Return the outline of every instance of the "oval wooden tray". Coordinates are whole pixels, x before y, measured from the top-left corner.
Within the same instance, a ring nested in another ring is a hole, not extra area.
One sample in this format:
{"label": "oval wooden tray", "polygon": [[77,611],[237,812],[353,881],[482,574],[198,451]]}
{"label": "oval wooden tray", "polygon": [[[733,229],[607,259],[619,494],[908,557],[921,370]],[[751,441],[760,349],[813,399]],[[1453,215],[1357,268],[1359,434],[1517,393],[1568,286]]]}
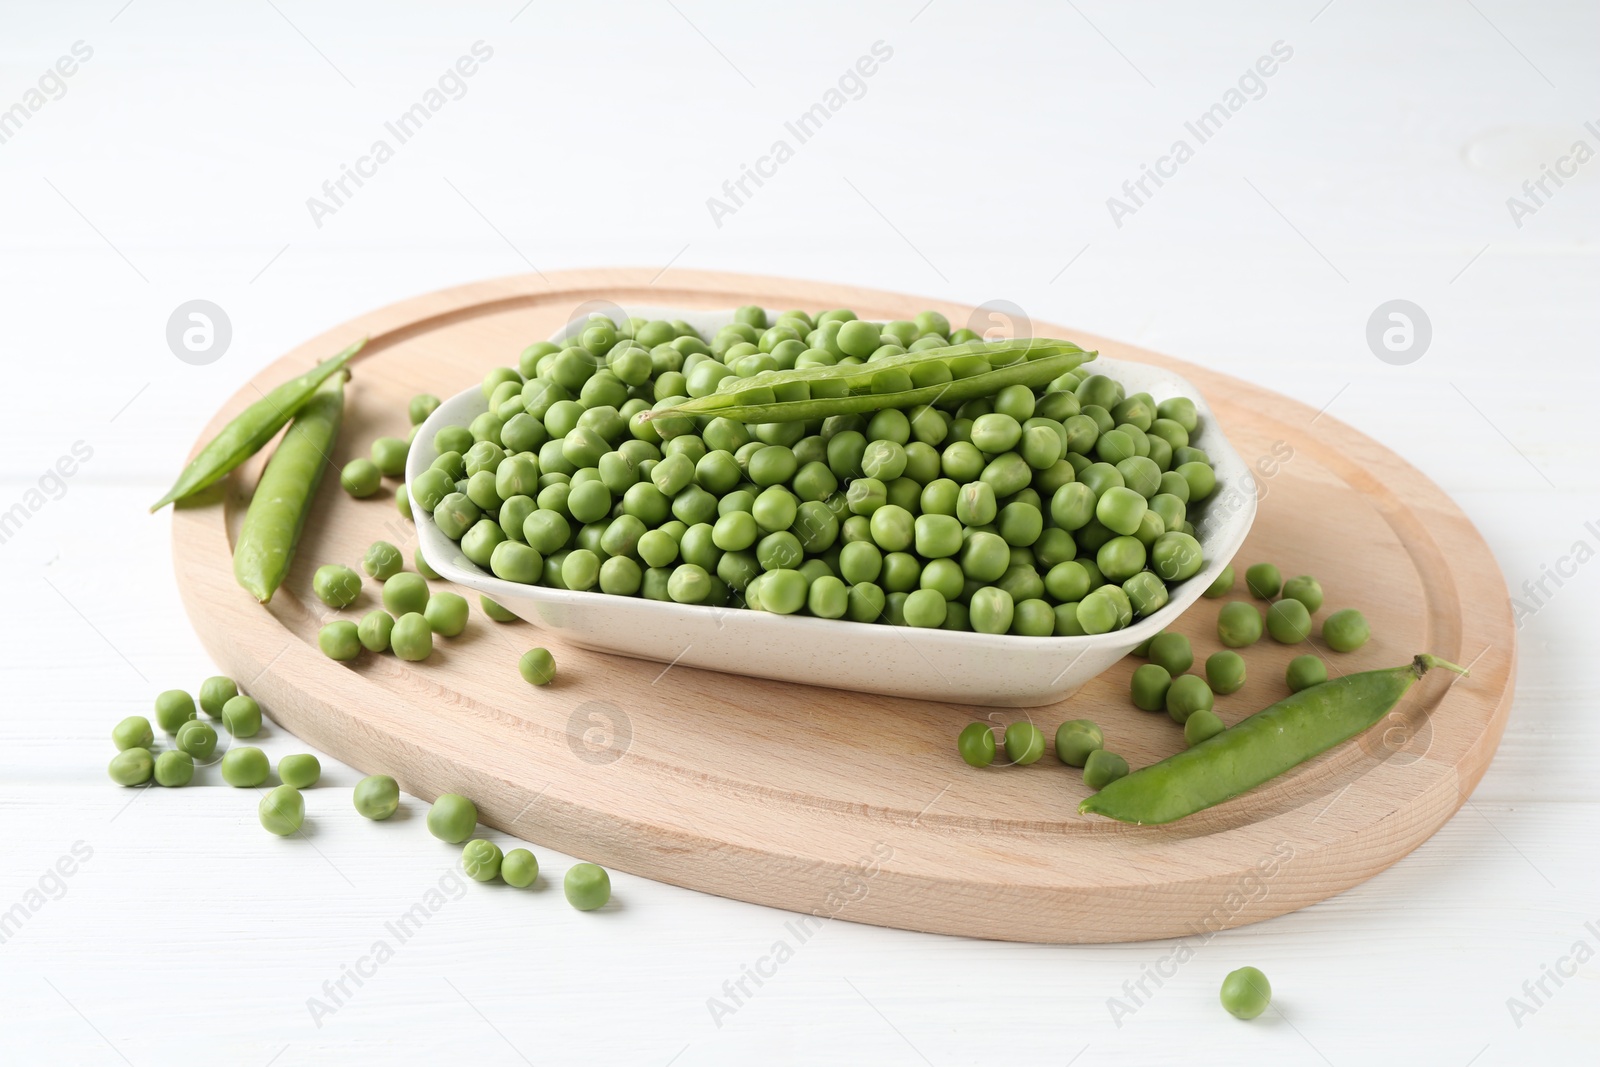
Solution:
{"label": "oval wooden tray", "polygon": [[[363,771],[392,773],[406,792],[427,799],[449,790],[473,796],[489,826],[628,873],[807,914],[918,930],[1023,941],[1103,942],[1178,936],[1243,925],[1303,907],[1365,880],[1414,849],[1457,810],[1482,776],[1500,739],[1511,700],[1516,648],[1505,586],[1493,558],[1472,525],[1436,485],[1378,443],[1310,408],[1227,376],[1063,327],[1035,327],[1113,356],[1166,365],[1197,383],[1258,475],[1262,507],[1239,566],[1263,559],[1322,580],[1329,610],[1356,605],[1370,618],[1375,638],[1354,655],[1326,653],[1336,673],[1400,664],[1422,650],[1473,666],[1472,678],[1453,683],[1437,671],[1422,681],[1385,725],[1254,792],[1167,828],[1137,828],[1076,814],[1082,779],[1049,756],[1028,768],[970,769],[956,757],[954,736],[970,719],[1031,717],[1049,733],[1065,718],[1091,717],[1136,768],[1178,750],[1182,732],[1165,716],[1138,712],[1125,695],[1133,662],[1118,664],[1060,705],[1006,713],[757,680],[588,652],[520,623],[497,626],[475,610],[468,630],[421,665],[370,654],[348,667],[321,656],[314,639],[330,613],[309,592],[312,571],[326,561],[356,565],[368,543],[383,537],[411,552],[415,534],[395,511],[391,487],[367,502],[349,499],[328,474],[288,583],[266,609],[233,583],[230,553],[261,456],[174,516],[174,549],[185,605],[207,650],[289,731]],[[367,315],[296,348],[236,394],[203,432],[203,441],[263,390],[364,335],[335,464],[364,453],[373,437],[406,432],[406,401],[418,391],[451,395],[553,331],[586,301],[675,306],[853,307],[866,318],[903,318],[930,306],[963,323],[973,309],[898,294],[777,278],[617,269],[494,280],[418,297]],[[1284,695],[1283,668],[1296,650],[1266,641],[1246,651],[1251,681],[1217,706],[1230,723]],[[562,672],[554,686],[531,688],[518,677],[516,658],[535,643],[552,648]],[[1214,650],[1217,601],[1202,600],[1174,627],[1192,637],[1198,666]],[[346,618],[379,604],[371,582]]]}

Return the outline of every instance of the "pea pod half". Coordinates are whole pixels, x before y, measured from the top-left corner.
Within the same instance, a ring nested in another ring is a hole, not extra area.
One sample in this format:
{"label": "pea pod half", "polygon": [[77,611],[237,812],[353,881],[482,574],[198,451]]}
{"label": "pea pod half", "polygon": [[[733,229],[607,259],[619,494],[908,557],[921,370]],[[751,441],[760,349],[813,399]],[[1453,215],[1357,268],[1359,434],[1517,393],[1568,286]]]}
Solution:
{"label": "pea pod half", "polygon": [[154,512],[169,504],[188,498],[215,483],[261,449],[301,408],[325,381],[340,371],[367,342],[364,338],[304,374],[278,386],[247,408],[216,435],[184,470],[170,490],[149,509]]}
{"label": "pea pod half", "polygon": [[798,421],[941,402],[958,402],[991,395],[1015,383],[1037,389],[1096,356],[1069,341],[1031,338],[994,342],[975,342],[897,354],[865,363],[760,372],[747,378],[732,376],[722,379],[715,392],[645,415],[646,419],[686,416],[724,417],[749,424]]}
{"label": "pea pod half", "polygon": [[310,502],[318,488],[342,422],[345,376],[342,372],[329,379],[306,401],[266,465],[248,508],[234,551],[233,564],[237,582],[263,603],[268,602],[286,576],[306,520]]}
{"label": "pea pod half", "polygon": [[1263,783],[1380,722],[1416,680],[1434,666],[1466,675],[1466,669],[1430,655],[1417,655],[1410,665],[1347,675],[1301,690],[1191,748],[1119,779],[1082,801],[1079,813],[1094,813],[1135,824],[1164,824],[1213,806]]}

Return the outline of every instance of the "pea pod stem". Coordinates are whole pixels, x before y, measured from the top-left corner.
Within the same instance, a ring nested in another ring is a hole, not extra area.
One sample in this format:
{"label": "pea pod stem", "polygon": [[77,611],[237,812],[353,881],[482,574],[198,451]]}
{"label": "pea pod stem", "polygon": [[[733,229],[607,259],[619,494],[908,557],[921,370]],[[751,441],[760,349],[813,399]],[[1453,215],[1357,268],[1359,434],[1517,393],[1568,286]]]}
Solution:
{"label": "pea pod stem", "polygon": [[269,601],[286,576],[305,523],[311,502],[321,481],[342,422],[345,374],[340,372],[325,381],[303,405],[267,464],[253,494],[234,551],[233,564],[237,582],[263,604]]}
{"label": "pea pod stem", "polygon": [[153,513],[171,503],[182,501],[212,485],[260,450],[287,423],[330,377],[341,372],[366,343],[365,337],[306,373],[279,385],[244,410],[207,443],[182,472],[170,490],[149,509]]}
{"label": "pea pod stem", "polygon": [[[675,406],[645,413],[646,420],[680,416],[719,416],[746,423],[764,423],[800,421],[948,401],[962,401],[992,395],[1008,385],[1021,384],[1037,389],[1096,356],[1067,341],[1031,338],[1005,342],[976,342],[900,354],[867,363],[766,372],[747,378],[724,379],[735,384]],[[1015,354],[1016,360],[968,377],[953,377],[940,383],[880,393],[869,391],[872,380],[885,372],[907,371],[930,364],[950,364],[976,356],[989,357]],[[809,385],[838,382],[853,387],[847,395],[751,403],[738,400],[748,390],[769,391],[800,384]]]}
{"label": "pea pod stem", "polygon": [[1425,653],[1404,666],[1346,675],[1299,691],[1197,745],[1119,779],[1082,801],[1079,812],[1099,814],[1128,823],[1155,825],[1168,823],[1222,802],[1259,785],[1366,730],[1384,718],[1408,689],[1431,668],[1440,667],[1466,676],[1465,668]]}

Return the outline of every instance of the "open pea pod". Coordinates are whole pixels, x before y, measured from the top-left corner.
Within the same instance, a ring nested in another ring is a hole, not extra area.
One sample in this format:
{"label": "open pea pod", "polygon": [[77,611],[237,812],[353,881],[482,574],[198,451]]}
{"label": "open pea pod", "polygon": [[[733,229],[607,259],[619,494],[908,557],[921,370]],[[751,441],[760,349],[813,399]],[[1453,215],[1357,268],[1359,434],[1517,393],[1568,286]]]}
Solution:
{"label": "open pea pod", "polygon": [[247,408],[218,433],[183,471],[167,494],[149,508],[152,513],[171,503],[183,500],[212,485],[259,451],[300,409],[325,381],[342,370],[367,342],[365,337],[306,373],[276,387]]}
{"label": "open pea pod", "polygon": [[991,395],[1017,383],[1037,389],[1096,356],[1069,341],[1032,338],[993,342],[975,342],[903,353],[860,364],[761,372],[746,378],[732,376],[722,379],[716,392],[645,414],[646,419],[688,416],[723,417],[746,423],[790,422],[936,403],[954,403]]}

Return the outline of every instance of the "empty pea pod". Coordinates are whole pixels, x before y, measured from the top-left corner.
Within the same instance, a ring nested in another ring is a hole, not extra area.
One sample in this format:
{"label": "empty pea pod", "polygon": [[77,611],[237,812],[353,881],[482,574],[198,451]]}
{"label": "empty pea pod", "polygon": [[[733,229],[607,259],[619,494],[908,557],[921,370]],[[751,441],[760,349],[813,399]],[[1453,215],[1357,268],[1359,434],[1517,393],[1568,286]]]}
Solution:
{"label": "empty pea pod", "polygon": [[1230,799],[1273,778],[1364,731],[1383,719],[1409,688],[1429,670],[1438,666],[1466,676],[1466,669],[1425,653],[1406,666],[1350,674],[1300,691],[1173,756],[1114,781],[1080,803],[1079,812],[1100,814],[1125,822],[1146,825],[1165,824]]}
{"label": "empty pea pod", "polygon": [[746,423],[792,422],[992,396],[1009,385],[1039,388],[1097,355],[1065,340],[1021,339],[1001,342],[973,342],[890,355],[867,363],[809,367],[787,371],[764,371],[743,379],[733,375],[722,380],[713,392],[643,415],[653,421],[670,415],[719,416]]}

